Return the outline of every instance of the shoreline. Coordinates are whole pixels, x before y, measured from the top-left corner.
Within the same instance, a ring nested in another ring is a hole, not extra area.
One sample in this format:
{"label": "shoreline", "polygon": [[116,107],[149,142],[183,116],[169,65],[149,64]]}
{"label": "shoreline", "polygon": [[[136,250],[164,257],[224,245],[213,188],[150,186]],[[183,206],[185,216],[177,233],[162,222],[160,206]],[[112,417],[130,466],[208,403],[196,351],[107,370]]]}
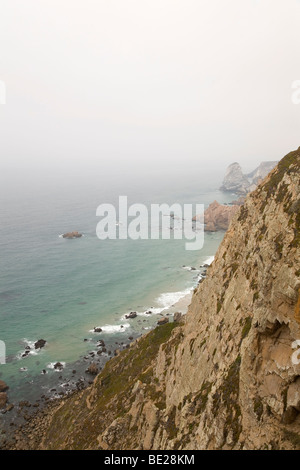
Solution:
{"label": "shoreline", "polygon": [[[106,333],[105,348],[101,347],[97,350],[97,344],[103,341],[101,333],[94,333],[92,338],[88,340],[92,348],[74,363],[68,364],[68,368],[57,371],[57,376],[52,376],[55,386],[49,382],[48,394],[42,390],[37,400],[31,402],[25,399],[16,403],[8,401],[14,406],[9,410],[0,412],[2,420],[0,431],[0,449],[15,448],[15,437],[23,434],[24,429],[31,429],[34,423],[39,420],[43,421],[43,417],[47,415],[65,399],[89,387],[108,361],[124,349],[130,347],[141,337],[145,335],[158,326],[158,319],[165,317],[172,322],[176,311],[184,316],[187,312],[193,295],[194,288],[206,275],[206,269],[215,257],[211,256],[198,268],[183,267],[197,274],[197,281],[189,288],[181,292],[187,292],[173,304],[167,307],[159,308],[160,312],[147,315],[139,312],[136,318],[128,320],[132,326],[123,341],[114,341],[116,338],[113,333]],[[95,363],[98,372],[89,373],[88,368]],[[72,366],[80,371],[73,370],[74,374],[70,375]],[[70,377],[63,377],[65,373]]]}
{"label": "shoreline", "polygon": [[[33,412],[29,414],[27,409],[35,406],[24,401],[23,405],[19,411],[19,415],[24,409],[23,421],[8,432],[2,433],[2,443],[0,438],[0,450],[30,450],[41,443],[40,436],[49,424],[54,413],[63,403],[67,399],[77,395],[92,385],[98,373],[93,380],[81,387],[76,388],[63,396],[56,396],[51,398],[47,397],[41,407],[35,407]],[[184,316],[187,312],[193,295],[193,290],[181,298],[171,307]],[[140,334],[130,342],[125,344],[123,349],[127,347],[132,347],[142,337],[150,333],[154,328],[159,326],[156,321],[156,325],[142,334]],[[113,357],[119,355],[119,352],[112,357],[108,357],[103,366]],[[174,315],[170,313],[165,314],[173,320]],[[160,314],[153,314],[157,319],[162,318]]]}

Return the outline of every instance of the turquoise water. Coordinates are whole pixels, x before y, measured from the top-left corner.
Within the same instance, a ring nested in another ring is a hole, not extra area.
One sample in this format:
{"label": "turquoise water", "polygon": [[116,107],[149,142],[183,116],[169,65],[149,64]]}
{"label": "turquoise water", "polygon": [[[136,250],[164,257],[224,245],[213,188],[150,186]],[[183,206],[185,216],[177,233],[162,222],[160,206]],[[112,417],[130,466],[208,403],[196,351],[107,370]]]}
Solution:
{"label": "turquoise water", "polygon": [[[198,271],[190,271],[182,266],[198,267],[214,254],[222,238],[222,233],[206,234],[203,250],[197,251],[185,251],[185,240],[99,240],[96,235],[96,207],[103,202],[116,202],[119,195],[118,188],[101,186],[101,190],[92,185],[73,188],[69,185],[54,192],[44,188],[26,192],[22,196],[6,194],[6,200],[1,209],[0,245],[1,259],[0,282],[0,339],[6,342],[7,363],[0,366],[0,377],[10,385],[9,400],[35,399],[43,392],[48,391],[56,383],[58,375],[51,366],[59,360],[65,367],[63,374],[70,377],[74,364],[80,369],[78,360],[95,348],[95,340],[100,337],[109,343],[125,341],[131,336],[136,336],[155,323],[154,315],[146,317],[142,313],[151,308],[157,313],[172,305],[197,283]],[[225,202],[231,201],[231,197],[214,190],[200,190],[196,186],[187,190],[177,186],[169,190],[156,190],[145,195],[142,189],[128,188],[129,203],[136,202],[148,204],[152,202],[181,203],[202,203],[206,206],[215,199]],[[37,352],[32,350],[27,357],[21,357],[26,346],[41,338],[47,341],[46,347]],[[77,229],[85,235],[81,238],[74,240],[63,239],[60,234]],[[125,320],[124,315],[133,309],[141,314],[135,320]],[[100,336],[90,331],[95,326],[100,326],[104,329]],[[44,369],[48,374],[41,374]]]}

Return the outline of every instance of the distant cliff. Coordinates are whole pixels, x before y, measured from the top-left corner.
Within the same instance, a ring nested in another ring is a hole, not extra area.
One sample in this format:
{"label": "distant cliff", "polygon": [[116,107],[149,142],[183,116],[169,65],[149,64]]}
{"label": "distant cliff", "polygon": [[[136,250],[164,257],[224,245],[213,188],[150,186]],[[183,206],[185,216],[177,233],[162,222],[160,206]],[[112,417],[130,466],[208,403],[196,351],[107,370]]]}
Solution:
{"label": "distant cliff", "polygon": [[245,202],[234,217],[204,281],[195,290],[192,301],[184,322],[168,323],[153,330],[108,362],[90,387],[63,401],[56,409],[37,425],[31,424],[30,439],[24,448],[55,449],[300,449],[300,368],[295,340],[300,339],[299,301],[300,285],[300,149],[285,156],[256,190],[247,196]]}
{"label": "distant cliff", "polygon": [[248,174],[244,175],[241,167],[238,162],[233,163],[227,168],[225,176],[221,187],[219,188],[223,191],[226,191],[244,195],[256,189],[257,184],[262,181],[275,166],[278,163],[275,161],[268,161],[266,162],[262,162],[255,170]]}

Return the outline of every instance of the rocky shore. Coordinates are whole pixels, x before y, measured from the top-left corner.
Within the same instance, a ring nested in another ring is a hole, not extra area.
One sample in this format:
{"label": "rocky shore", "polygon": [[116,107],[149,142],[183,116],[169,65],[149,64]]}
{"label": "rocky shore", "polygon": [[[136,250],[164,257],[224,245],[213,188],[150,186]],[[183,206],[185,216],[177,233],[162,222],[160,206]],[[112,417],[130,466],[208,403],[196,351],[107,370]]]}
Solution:
{"label": "rocky shore", "polygon": [[[63,363],[57,363],[52,366],[59,372],[55,385],[50,389],[48,394],[43,394],[34,402],[23,400],[16,403],[9,403],[8,385],[0,381],[0,400],[2,392],[5,396],[5,403],[0,411],[0,419],[2,423],[2,429],[0,426],[0,449],[5,450],[34,449],[38,446],[43,432],[48,426],[54,412],[71,397],[79,396],[81,392],[91,386],[97,376],[103,369],[107,361],[119,355],[123,350],[132,348],[140,338],[148,334],[146,330],[161,326],[173,321],[183,321],[183,316],[187,311],[192,297],[192,291],[177,302],[171,308],[160,314],[155,314],[150,310],[146,311],[147,316],[141,317],[135,312],[129,312],[127,320],[131,321],[133,325],[140,326],[121,341],[113,341],[112,337],[104,341],[101,335],[102,327],[94,327],[93,331],[99,335],[92,340],[86,338],[82,340],[91,342],[92,349],[79,360],[65,368]],[[198,284],[205,278],[208,265],[204,264],[197,268],[191,268],[191,273],[198,272]],[[43,339],[34,342],[33,349],[43,348],[48,342]],[[25,353],[30,350],[25,349]]]}

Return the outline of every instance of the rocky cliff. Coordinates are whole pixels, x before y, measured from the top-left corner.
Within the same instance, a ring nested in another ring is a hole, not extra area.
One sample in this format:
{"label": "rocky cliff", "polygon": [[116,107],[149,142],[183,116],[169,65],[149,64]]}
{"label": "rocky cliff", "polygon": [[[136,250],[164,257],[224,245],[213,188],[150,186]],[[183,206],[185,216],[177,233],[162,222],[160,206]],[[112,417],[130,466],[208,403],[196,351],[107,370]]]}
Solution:
{"label": "rocky cliff", "polygon": [[205,279],[195,290],[185,321],[166,324],[155,329],[108,362],[91,387],[65,400],[37,426],[33,422],[29,447],[48,449],[300,449],[300,368],[295,340],[300,339],[300,260],[299,255],[300,233],[300,148],[285,157],[257,189],[248,195],[245,202],[233,219]]}
{"label": "rocky cliff", "polygon": [[269,161],[265,162],[262,162],[255,170],[250,173],[246,175],[243,174],[241,166],[236,162],[232,164],[227,168],[225,176],[220,190],[227,192],[233,192],[239,194],[244,195],[256,189],[257,184],[261,182],[275,166],[278,163],[275,161]]}
{"label": "rocky cliff", "polygon": [[240,206],[236,204],[230,205],[224,205],[220,204],[216,201],[212,202],[204,213],[205,231],[209,231],[212,232],[220,230],[227,230],[229,226],[231,220],[236,213]]}

